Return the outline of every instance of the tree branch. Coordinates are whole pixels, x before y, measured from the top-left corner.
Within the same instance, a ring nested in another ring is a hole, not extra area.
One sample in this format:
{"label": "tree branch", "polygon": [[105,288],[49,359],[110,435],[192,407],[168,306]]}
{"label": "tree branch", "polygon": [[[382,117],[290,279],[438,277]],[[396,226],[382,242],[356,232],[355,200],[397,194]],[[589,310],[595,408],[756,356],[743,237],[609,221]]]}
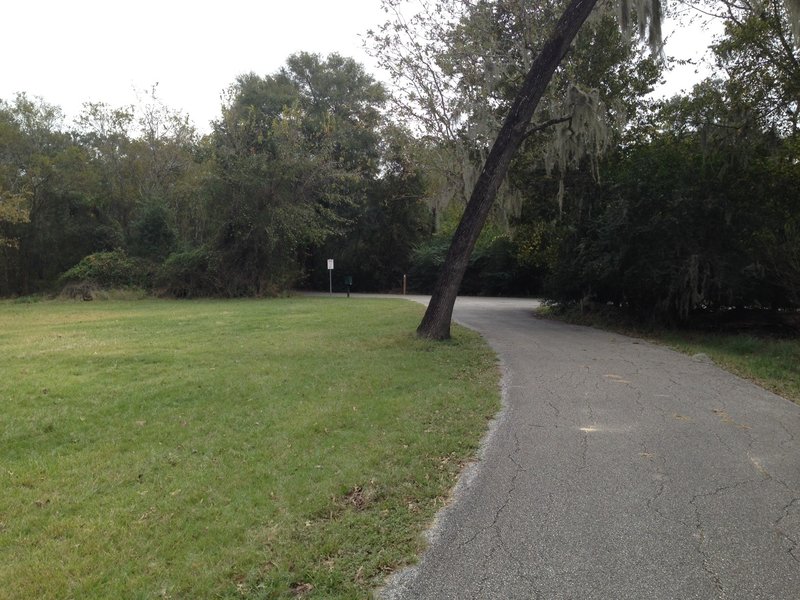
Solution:
{"label": "tree branch", "polygon": [[525,140],[533,134],[555,125],[572,120],[572,115],[562,117],[554,118],[533,126],[529,130],[525,132],[523,140]]}

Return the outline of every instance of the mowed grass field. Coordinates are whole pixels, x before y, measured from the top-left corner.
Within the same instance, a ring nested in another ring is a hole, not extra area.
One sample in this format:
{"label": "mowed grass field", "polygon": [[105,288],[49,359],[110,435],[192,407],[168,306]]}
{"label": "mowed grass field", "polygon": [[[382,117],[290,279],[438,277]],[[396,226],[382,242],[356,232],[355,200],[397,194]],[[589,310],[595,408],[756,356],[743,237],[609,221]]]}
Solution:
{"label": "mowed grass field", "polygon": [[414,559],[423,544],[420,534],[445,501],[462,463],[473,456],[490,419],[499,407],[496,359],[476,334],[456,327],[451,343],[418,341],[413,334],[423,307],[392,300],[298,298],[272,300],[0,303],[0,598],[366,598],[391,570]]}

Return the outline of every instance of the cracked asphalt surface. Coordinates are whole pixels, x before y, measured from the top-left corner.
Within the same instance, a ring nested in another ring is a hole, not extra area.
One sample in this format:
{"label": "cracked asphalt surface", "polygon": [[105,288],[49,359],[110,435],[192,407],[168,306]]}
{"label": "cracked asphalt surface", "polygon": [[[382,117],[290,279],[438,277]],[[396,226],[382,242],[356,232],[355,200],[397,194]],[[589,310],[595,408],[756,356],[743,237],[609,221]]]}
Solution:
{"label": "cracked asphalt surface", "polygon": [[462,476],[453,504],[441,513],[420,564],[395,575],[380,596],[390,599],[741,599],[800,600],[800,407],[703,361],[622,335],[532,317],[533,300],[458,299],[454,319],[480,332],[497,352],[504,366],[504,408],[486,442],[479,463]]}

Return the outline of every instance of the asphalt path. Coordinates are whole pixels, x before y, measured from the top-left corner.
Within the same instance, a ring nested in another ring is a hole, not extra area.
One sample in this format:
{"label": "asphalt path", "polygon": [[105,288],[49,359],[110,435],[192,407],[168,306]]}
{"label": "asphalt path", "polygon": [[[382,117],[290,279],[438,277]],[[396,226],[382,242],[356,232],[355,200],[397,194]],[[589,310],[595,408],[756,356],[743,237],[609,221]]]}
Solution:
{"label": "asphalt path", "polygon": [[452,504],[439,515],[419,565],[395,575],[379,595],[389,599],[739,599],[800,600],[800,407],[720,369],[702,357],[690,357],[630,337],[532,317],[535,300],[458,299],[453,318],[483,334],[502,360],[504,408],[487,438],[479,461],[462,476]]}

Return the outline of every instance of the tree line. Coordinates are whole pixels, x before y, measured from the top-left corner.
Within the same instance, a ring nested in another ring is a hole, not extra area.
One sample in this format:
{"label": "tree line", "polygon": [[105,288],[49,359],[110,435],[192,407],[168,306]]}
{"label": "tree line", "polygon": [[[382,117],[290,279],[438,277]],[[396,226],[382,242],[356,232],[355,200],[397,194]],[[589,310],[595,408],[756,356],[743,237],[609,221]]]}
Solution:
{"label": "tree line", "polygon": [[[326,288],[326,258],[336,258],[337,274],[353,276],[358,291],[388,291],[399,288],[404,273],[413,291],[431,291],[481,167],[528,68],[558,19],[562,2],[437,0],[410,19],[401,12],[401,0],[385,0],[389,21],[369,35],[379,63],[393,77],[391,93],[354,60],[336,55],[295,54],[276,74],[239,76],[229,89],[210,134],[198,135],[186,117],[161,104],[154,89],[148,101],[135,109],[91,104],[67,127],[58,108],[23,94],[0,104],[0,295],[10,296],[94,286],[135,286],[178,297],[272,295],[294,287]],[[796,309],[800,304],[800,227],[798,109],[800,69],[788,13],[781,3],[713,4],[726,28],[712,46],[715,73],[688,93],[657,101],[648,95],[664,73],[665,61],[627,38],[616,17],[600,11],[576,35],[537,106],[469,259],[459,292],[474,294],[542,295],[564,305],[611,304],[642,316],[675,321],[703,311],[742,307]]]}
{"label": "tree line", "polygon": [[7,296],[58,290],[68,284],[91,283],[100,286],[139,286],[180,297],[272,295],[298,285],[313,286],[324,274],[324,259],[332,255],[359,277],[362,287],[378,289],[399,285],[411,250],[430,230],[429,214],[423,201],[421,176],[409,156],[406,133],[387,122],[382,112],[387,92],[353,60],[333,54],[326,58],[302,52],[289,58],[285,67],[271,76],[242,75],[231,85],[211,134],[199,136],[186,117],[162,105],[154,91],[145,106],[118,109],[101,104],[89,104],[73,125],[65,128],[59,108],[21,94],[0,106],[0,294]]}

